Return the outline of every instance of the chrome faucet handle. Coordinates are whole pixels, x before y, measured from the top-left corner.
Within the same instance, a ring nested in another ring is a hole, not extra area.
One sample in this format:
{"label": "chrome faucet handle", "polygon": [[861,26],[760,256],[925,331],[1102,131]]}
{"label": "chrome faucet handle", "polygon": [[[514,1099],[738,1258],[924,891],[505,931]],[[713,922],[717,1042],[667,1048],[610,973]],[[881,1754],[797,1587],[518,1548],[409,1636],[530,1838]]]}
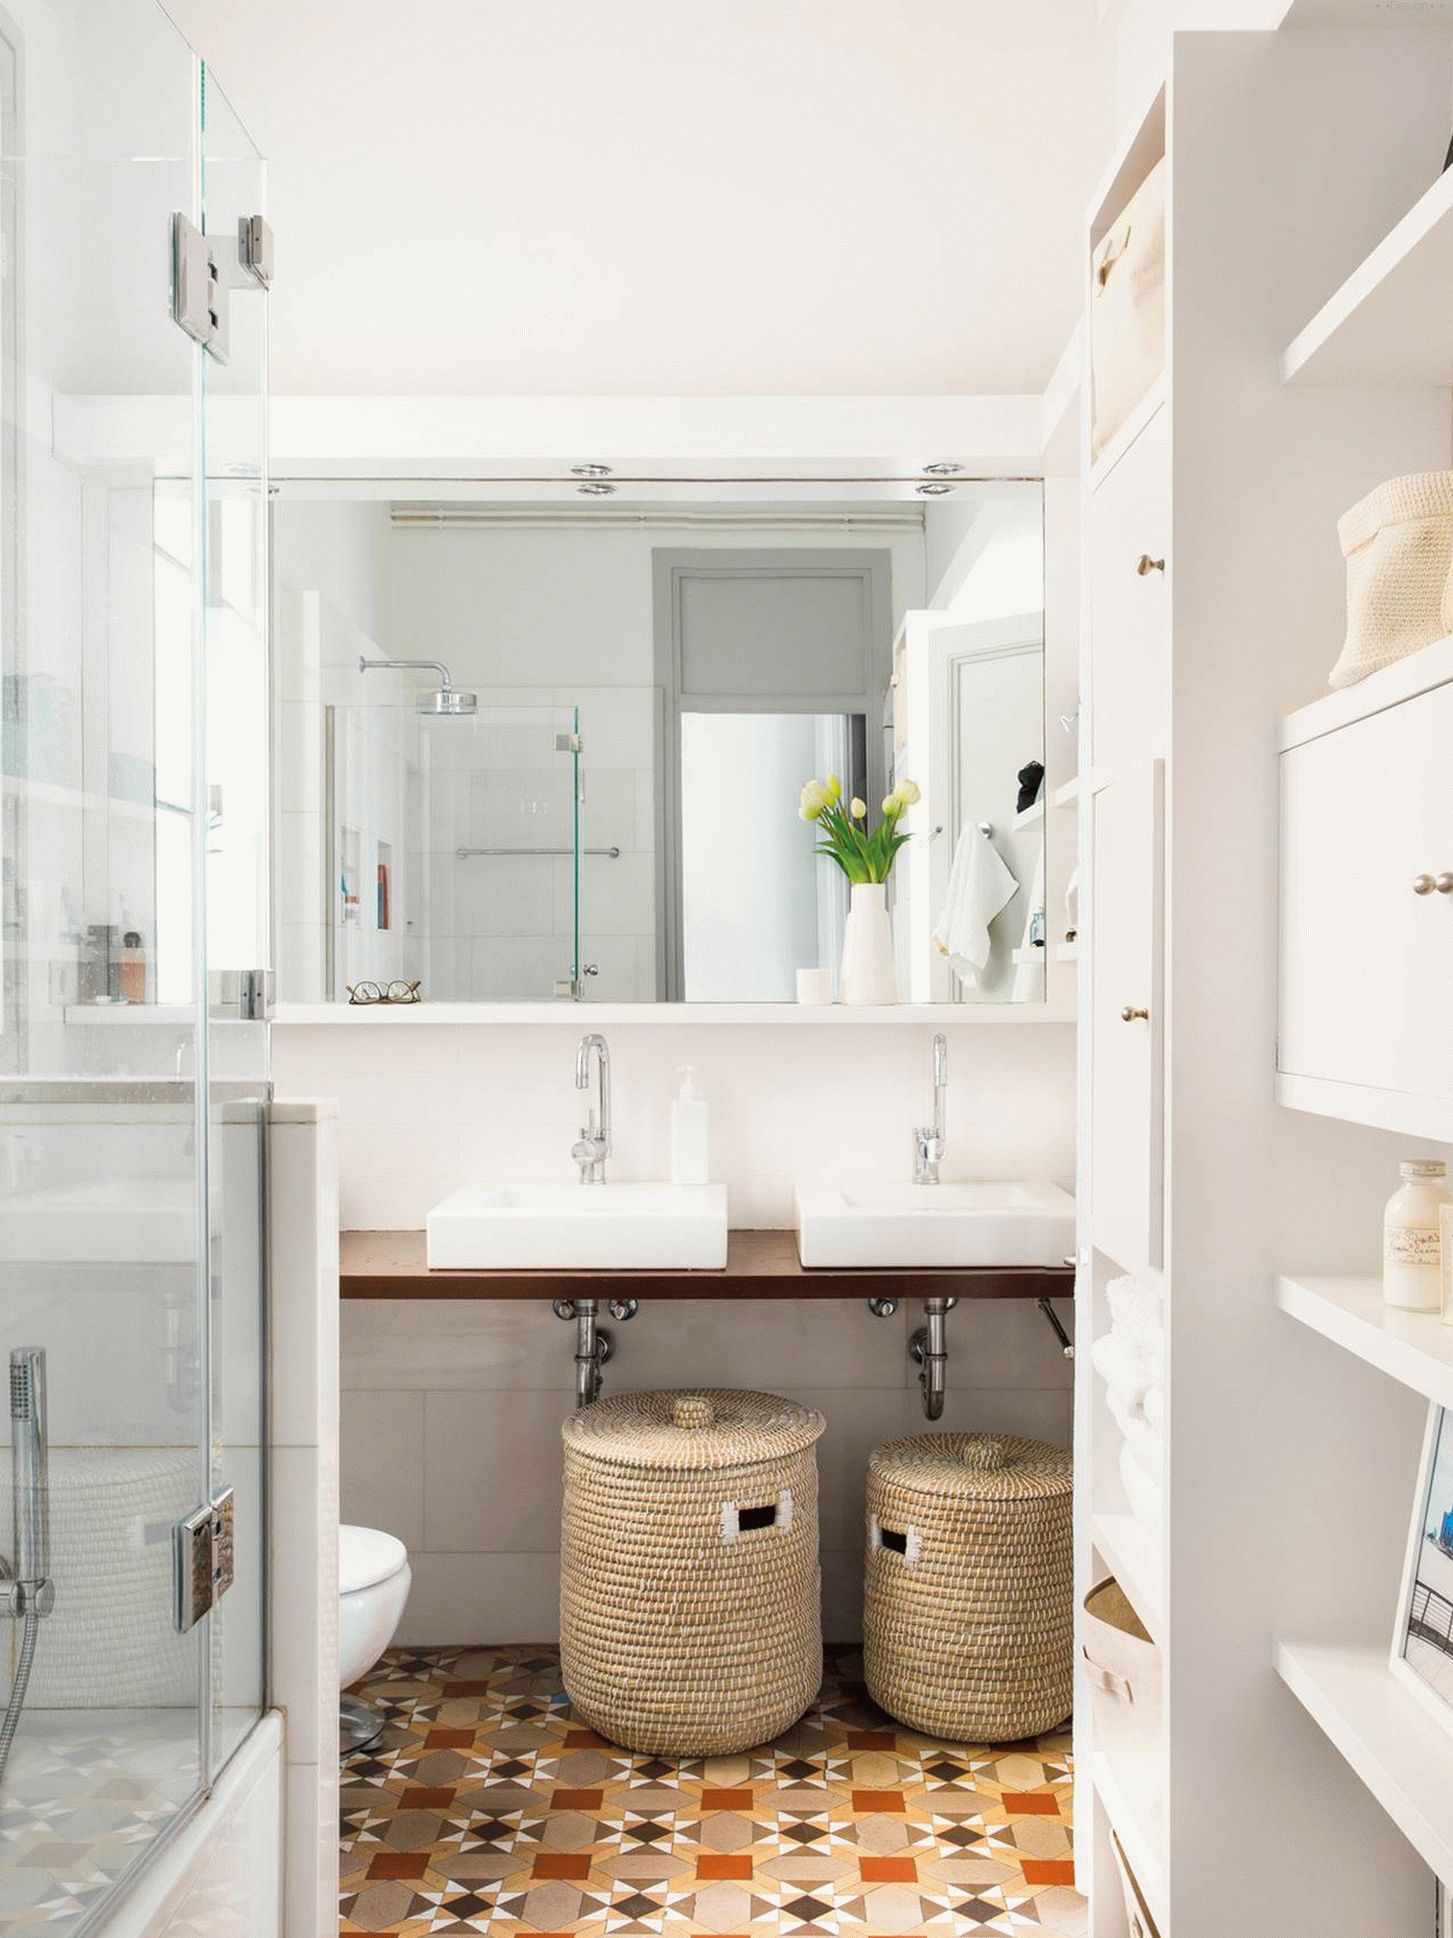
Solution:
{"label": "chrome faucet handle", "polygon": [[939,1180],[939,1166],[944,1147],[943,1140],[933,1126],[917,1126],[913,1130],[914,1150],[914,1182],[920,1184],[937,1184]]}
{"label": "chrome faucet handle", "polygon": [[581,1128],[579,1138],[571,1149],[571,1156],[578,1166],[581,1184],[604,1182],[604,1162],[609,1153],[608,1143],[593,1124]]}

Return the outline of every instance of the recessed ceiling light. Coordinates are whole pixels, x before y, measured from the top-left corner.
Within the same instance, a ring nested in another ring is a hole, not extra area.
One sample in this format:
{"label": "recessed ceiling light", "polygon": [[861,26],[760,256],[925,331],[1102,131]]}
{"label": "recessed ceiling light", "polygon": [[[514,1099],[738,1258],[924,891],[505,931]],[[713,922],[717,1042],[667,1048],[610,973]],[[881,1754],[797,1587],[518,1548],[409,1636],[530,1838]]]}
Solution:
{"label": "recessed ceiling light", "polygon": [[578,494],[601,497],[615,494],[617,488],[614,484],[599,482],[589,482],[580,484],[576,487]]}
{"label": "recessed ceiling light", "polygon": [[914,487],[920,495],[942,495],[950,492],[955,488],[949,482],[920,482]]}
{"label": "recessed ceiling light", "polygon": [[587,478],[601,478],[609,476],[612,470],[611,466],[599,463],[580,463],[571,466],[571,474],[578,477]]}
{"label": "recessed ceiling light", "polygon": [[922,468],[925,474],[936,477],[951,476],[961,473],[965,468],[963,464],[956,461],[946,461],[940,460],[925,464]]}

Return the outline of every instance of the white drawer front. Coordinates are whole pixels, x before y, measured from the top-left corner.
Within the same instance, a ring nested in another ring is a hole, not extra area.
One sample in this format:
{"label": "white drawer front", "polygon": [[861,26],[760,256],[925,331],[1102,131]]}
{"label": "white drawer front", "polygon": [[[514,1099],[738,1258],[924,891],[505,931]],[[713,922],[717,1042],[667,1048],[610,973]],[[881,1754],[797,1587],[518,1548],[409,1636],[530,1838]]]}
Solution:
{"label": "white drawer front", "polygon": [[1442,687],[1291,750],[1282,757],[1282,902],[1279,1067],[1284,1073],[1422,1097],[1453,1097],[1453,687]]}
{"label": "white drawer front", "polygon": [[1169,692],[1169,436],[1167,412],[1162,408],[1095,491],[1088,508],[1090,660],[1092,759],[1095,769],[1109,773],[1165,751]]}

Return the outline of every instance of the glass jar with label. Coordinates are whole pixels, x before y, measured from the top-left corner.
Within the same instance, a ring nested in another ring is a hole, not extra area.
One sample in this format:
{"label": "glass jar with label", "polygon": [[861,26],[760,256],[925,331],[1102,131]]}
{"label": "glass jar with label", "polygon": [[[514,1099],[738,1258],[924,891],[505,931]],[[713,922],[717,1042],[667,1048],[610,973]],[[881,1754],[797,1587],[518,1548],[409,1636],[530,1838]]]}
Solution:
{"label": "glass jar with label", "polygon": [[1438,1312],[1442,1306],[1442,1284],[1440,1215],[1443,1206],[1453,1203],[1445,1187],[1446,1164],[1439,1160],[1405,1160],[1400,1164],[1401,1185],[1387,1203],[1384,1218],[1383,1288],[1385,1304],[1404,1310]]}

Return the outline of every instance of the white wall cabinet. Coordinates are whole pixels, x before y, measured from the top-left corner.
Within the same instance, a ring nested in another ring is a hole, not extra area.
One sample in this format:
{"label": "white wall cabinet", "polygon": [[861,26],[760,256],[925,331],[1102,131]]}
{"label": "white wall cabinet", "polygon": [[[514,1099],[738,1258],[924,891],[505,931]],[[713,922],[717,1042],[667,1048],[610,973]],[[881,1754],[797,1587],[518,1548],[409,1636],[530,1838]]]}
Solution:
{"label": "white wall cabinet", "polygon": [[[1424,1134],[1439,1134],[1438,1112],[1453,1114],[1453,1030],[1448,1019],[1453,970],[1453,683],[1378,709],[1285,749],[1281,762],[1282,927],[1278,1066],[1286,1101],[1317,1101],[1355,1118]],[[1316,706],[1299,715],[1304,733],[1318,722]]]}
{"label": "white wall cabinet", "polygon": [[1161,963],[1162,895],[1162,763],[1148,760],[1096,791],[1092,798],[1092,864],[1095,892],[1091,945],[1093,1071],[1091,1089],[1091,1220],[1094,1245],[1127,1270],[1159,1269],[1162,1261],[1163,1193],[1163,1121]]}
{"label": "white wall cabinet", "polygon": [[1090,663],[1090,749],[1094,769],[1110,774],[1161,750],[1165,743],[1169,685],[1169,424],[1166,409],[1159,409],[1088,499],[1089,632],[1094,645]]}

